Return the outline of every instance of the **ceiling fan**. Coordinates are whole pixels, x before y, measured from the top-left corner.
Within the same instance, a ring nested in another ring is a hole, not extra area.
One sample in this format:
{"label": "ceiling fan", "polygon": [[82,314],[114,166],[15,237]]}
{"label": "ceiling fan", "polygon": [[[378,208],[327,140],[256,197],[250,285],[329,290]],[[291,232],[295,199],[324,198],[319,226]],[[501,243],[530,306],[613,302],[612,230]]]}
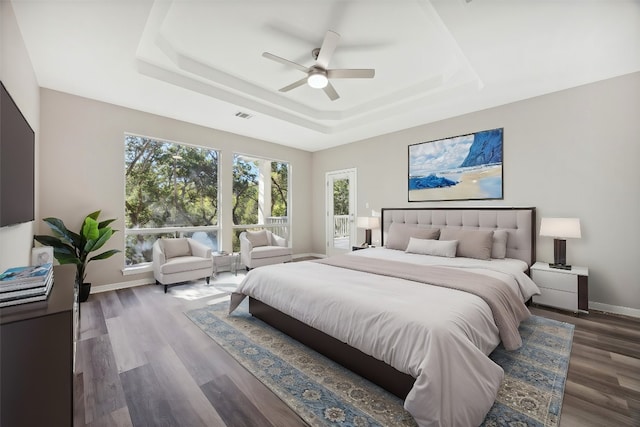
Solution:
{"label": "ceiling fan", "polygon": [[328,69],[329,62],[340,38],[339,34],[329,30],[326,34],[321,47],[312,50],[312,55],[315,60],[314,65],[307,67],[297,63],[272,54],[268,52],[263,52],[262,56],[280,63],[297,69],[307,74],[307,76],[289,85],[278,90],[285,93],[306,83],[313,88],[323,89],[329,98],[334,101],[340,97],[330,82],[329,79],[358,78],[373,78],[375,74],[375,69]]}

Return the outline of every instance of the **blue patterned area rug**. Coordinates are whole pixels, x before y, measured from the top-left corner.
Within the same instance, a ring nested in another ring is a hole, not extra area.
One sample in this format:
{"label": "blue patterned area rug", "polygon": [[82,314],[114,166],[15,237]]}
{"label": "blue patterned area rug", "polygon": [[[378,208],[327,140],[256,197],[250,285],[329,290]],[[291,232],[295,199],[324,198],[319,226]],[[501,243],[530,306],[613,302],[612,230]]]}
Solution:
{"label": "blue patterned area rug", "polygon": [[[246,300],[232,315],[228,315],[228,302],[189,311],[185,313],[189,318],[232,356],[285,402],[311,426],[415,426],[415,420],[403,408],[402,400],[310,349],[248,314]],[[518,351],[508,352],[501,345],[489,356],[503,368],[505,375],[497,399],[481,426],[534,426],[549,427],[558,426],[573,336],[573,325],[533,315],[529,320],[522,323],[520,329],[524,344]]]}

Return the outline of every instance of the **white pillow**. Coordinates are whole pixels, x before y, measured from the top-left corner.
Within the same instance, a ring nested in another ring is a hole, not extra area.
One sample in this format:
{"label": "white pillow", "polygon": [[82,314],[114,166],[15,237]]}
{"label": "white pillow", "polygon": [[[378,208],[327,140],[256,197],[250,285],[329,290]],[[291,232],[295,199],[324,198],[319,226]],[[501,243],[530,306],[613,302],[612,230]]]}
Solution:
{"label": "white pillow", "polygon": [[161,242],[163,251],[166,259],[183,256],[190,256],[191,252],[189,244],[187,238],[164,238],[159,242]]}
{"label": "white pillow", "polygon": [[393,249],[405,251],[407,247],[410,237],[414,237],[420,239],[438,239],[440,232],[439,228],[427,228],[419,227],[416,225],[411,225],[404,223],[392,223],[389,228],[387,237],[386,246],[389,249]]}
{"label": "white pillow", "polygon": [[488,231],[484,230],[451,228],[445,228],[441,230],[440,239],[445,240],[458,240],[457,253],[457,257],[477,258],[475,259],[490,260],[493,242],[493,230]]}
{"label": "white pillow", "polygon": [[269,242],[269,238],[267,234],[266,230],[262,230],[258,231],[246,231],[246,237],[254,248],[264,246],[270,246]]}
{"label": "white pillow", "polygon": [[456,240],[442,241],[444,240],[420,239],[411,237],[407,246],[406,252],[420,254],[454,258],[456,255],[458,241]]}
{"label": "white pillow", "polygon": [[491,252],[491,258],[498,259],[504,259],[506,256],[507,245],[508,235],[507,230],[495,230],[493,234],[493,244]]}

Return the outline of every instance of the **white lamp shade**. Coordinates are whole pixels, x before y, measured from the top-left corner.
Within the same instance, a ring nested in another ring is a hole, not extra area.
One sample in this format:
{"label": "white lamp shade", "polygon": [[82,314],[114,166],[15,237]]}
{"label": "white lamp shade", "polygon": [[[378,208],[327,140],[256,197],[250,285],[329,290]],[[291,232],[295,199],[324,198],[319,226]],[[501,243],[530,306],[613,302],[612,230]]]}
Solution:
{"label": "white lamp shade", "polygon": [[540,236],[547,236],[557,238],[581,238],[580,218],[541,218]]}
{"label": "white lamp shade", "polygon": [[371,229],[375,229],[379,228],[379,218],[377,217],[358,217],[357,220],[357,228]]}

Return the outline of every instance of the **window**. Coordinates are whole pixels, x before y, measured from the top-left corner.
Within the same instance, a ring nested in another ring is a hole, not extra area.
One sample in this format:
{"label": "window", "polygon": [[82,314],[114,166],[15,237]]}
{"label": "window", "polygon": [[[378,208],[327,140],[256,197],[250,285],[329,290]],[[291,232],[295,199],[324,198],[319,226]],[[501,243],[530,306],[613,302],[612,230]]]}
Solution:
{"label": "window", "polygon": [[192,237],[211,247],[214,251],[218,249],[218,184],[219,152],[215,150],[131,135],[125,135],[125,262],[128,267],[152,261],[152,246],[156,239],[167,236],[178,237]]}
{"label": "window", "polygon": [[273,233],[289,240],[289,215],[288,211],[289,197],[289,163],[235,154],[233,161],[233,200],[232,215],[234,226],[234,232],[233,251],[239,251],[238,235],[244,230],[262,228],[271,230]]}

